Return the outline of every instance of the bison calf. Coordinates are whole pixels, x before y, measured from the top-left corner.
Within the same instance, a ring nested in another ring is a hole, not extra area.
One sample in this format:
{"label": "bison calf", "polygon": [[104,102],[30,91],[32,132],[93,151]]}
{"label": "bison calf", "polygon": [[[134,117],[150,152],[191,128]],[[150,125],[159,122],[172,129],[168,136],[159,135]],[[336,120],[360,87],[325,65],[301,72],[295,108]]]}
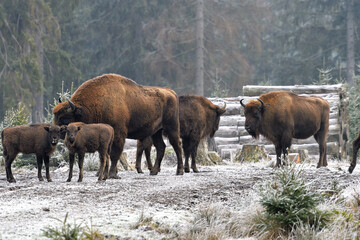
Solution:
{"label": "bison calf", "polygon": [[84,157],[86,152],[94,153],[94,152],[98,151],[100,158],[100,164],[98,181],[105,180],[108,178],[109,174],[108,168],[109,164],[109,155],[111,151],[111,146],[113,142],[114,136],[114,130],[110,125],[106,124],[86,124],[78,122],[74,122],[76,123],[71,123],[67,126],[63,126],[66,132],[65,139],[65,144],[69,151],[70,167],[69,175],[67,181],[70,182],[72,178],[73,167],[75,155],[76,152],[78,155],[79,175],[78,182],[81,182],[83,178],[83,165]]}
{"label": "bison calf", "polygon": [[[222,108],[212,103],[211,101],[204,97],[195,95],[185,95],[179,97],[179,109],[180,131],[180,136],[182,140],[182,147],[184,151],[185,159],[185,172],[190,172],[189,161],[190,155],[192,160],[191,167],[194,172],[199,172],[196,166],[196,158],[198,146],[201,140],[209,136],[213,137],[215,133],[219,128],[220,116],[224,114],[226,110],[226,104]],[[150,153],[152,143],[151,138],[146,138],[141,141],[138,141],[136,159],[136,168],[138,173],[142,173],[141,166],[141,156],[144,149],[149,170],[153,167],[151,166]],[[158,166],[159,170],[160,166]]]}
{"label": "bison calf", "polygon": [[5,164],[7,179],[8,182],[16,182],[13,176],[11,169],[11,165],[13,161],[16,157],[19,152],[27,154],[35,153],[37,159],[38,177],[40,181],[44,181],[41,172],[43,160],[46,167],[46,177],[48,182],[52,181],[50,177],[49,170],[49,159],[51,155],[54,151],[58,142],[60,134],[60,127],[52,124],[47,124],[43,123],[41,124],[35,124],[19,126],[9,127],[4,129],[1,134],[3,149],[3,153],[5,157]]}
{"label": "bison calf", "polygon": [[301,139],[306,139],[313,135],[319,146],[319,161],[317,167],[327,166],[326,151],[326,146],[329,124],[329,117],[330,107],[328,102],[322,98],[318,97],[311,97],[299,96],[293,93],[284,91],[276,91],[263,94],[256,100],[252,100],[244,106],[243,99],[239,102],[245,109],[245,129],[252,137],[257,138],[261,135],[272,141],[275,146],[277,158],[276,166],[279,167],[281,164],[281,154],[287,154],[287,149],[290,149],[292,138]]}

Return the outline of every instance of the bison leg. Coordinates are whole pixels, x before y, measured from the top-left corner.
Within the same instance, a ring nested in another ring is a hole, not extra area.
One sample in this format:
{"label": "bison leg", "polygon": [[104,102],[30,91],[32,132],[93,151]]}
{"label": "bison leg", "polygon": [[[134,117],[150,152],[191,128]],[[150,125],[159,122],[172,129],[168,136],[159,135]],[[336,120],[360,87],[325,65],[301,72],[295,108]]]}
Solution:
{"label": "bison leg", "polygon": [[145,151],[145,155],[148,167],[148,170],[151,171],[152,169],[151,154],[151,146],[150,146],[146,148]]}
{"label": "bison leg", "polygon": [[69,175],[67,181],[67,182],[71,182],[73,170],[73,167],[75,158],[75,154],[69,153]]}
{"label": "bison leg", "polygon": [[326,151],[327,151],[326,146],[326,132],[321,130],[315,134],[314,137],[317,142],[319,145],[319,161],[317,167],[318,168],[322,167],[326,167],[327,166]]}
{"label": "bison leg", "polygon": [[110,155],[108,154],[106,154],[105,163],[104,175],[103,179],[105,180],[109,178],[109,173],[110,159]]}
{"label": "bison leg", "polygon": [[281,166],[281,161],[282,147],[280,146],[275,146],[276,152],[276,165],[274,166],[279,167]]}
{"label": "bison leg", "polygon": [[46,171],[46,177],[48,182],[52,182],[52,180],[50,176],[49,167],[49,163],[50,161],[49,156],[44,156],[44,160]]}
{"label": "bison leg", "polygon": [[142,169],[141,168],[141,159],[144,148],[142,143],[141,140],[138,140],[137,143],[136,159],[136,163],[135,167],[138,173],[143,173]]}
{"label": "bison leg", "polygon": [[352,161],[350,166],[348,170],[351,174],[356,166],[357,156],[358,151],[360,147],[360,131],[359,134],[357,138],[353,142],[353,152]]}
{"label": "bison leg", "polygon": [[143,173],[143,172],[141,168],[141,160],[143,151],[145,151],[145,155],[148,167],[148,168],[151,172],[152,166],[150,155],[152,143],[153,143],[151,138],[149,137],[142,140],[138,140],[137,144],[136,161],[136,168],[138,173]]}
{"label": "bison leg", "polygon": [[14,159],[16,158],[17,154],[9,154],[5,156],[5,164],[7,180],[10,183],[15,183],[16,181],[14,177],[13,176],[11,169],[11,165]]}
{"label": "bison leg", "polygon": [[190,171],[189,163],[190,153],[190,142],[189,140],[184,138],[182,142],[182,145],[185,158],[184,171],[187,173],[191,172]]}
{"label": "bison leg", "polygon": [[198,141],[196,144],[195,143],[191,152],[191,156],[192,160],[191,167],[193,170],[193,172],[197,173],[200,171],[197,169],[196,162],[197,151],[199,143]]}
{"label": "bison leg", "polygon": [[85,153],[83,152],[79,152],[78,155],[78,161],[79,171],[79,175],[78,182],[82,182],[83,178],[83,166]]}
{"label": "bison leg", "polygon": [[120,177],[117,176],[117,163],[123,150],[124,145],[125,141],[125,136],[121,135],[116,136],[117,135],[115,132],[115,136],[114,140],[113,144],[111,148],[111,156],[110,154],[111,162],[111,166],[109,172],[109,178],[119,179]]}
{"label": "bison leg", "polygon": [[105,151],[105,153],[103,152],[99,152],[100,165],[99,169],[99,173],[98,182],[103,181],[101,180],[106,180],[106,178],[104,179],[103,177],[105,169],[106,164],[107,165],[106,161],[107,157],[106,155],[107,155]]}
{"label": "bison leg", "polygon": [[42,155],[38,155],[36,156],[37,160],[38,176],[39,181],[44,181],[43,177],[42,176],[42,172],[41,174],[42,169],[43,157]]}
{"label": "bison leg", "polygon": [[150,175],[157,175],[161,168],[161,162],[164,156],[166,146],[163,140],[162,135],[162,131],[160,130],[152,136],[153,143],[156,149],[156,159],[154,165],[151,170],[150,173]]}
{"label": "bison leg", "polygon": [[176,175],[183,175],[184,173],[184,167],[182,159],[181,141],[180,140],[178,131],[168,131],[167,133],[170,144],[171,144],[175,151],[177,158],[178,162]]}

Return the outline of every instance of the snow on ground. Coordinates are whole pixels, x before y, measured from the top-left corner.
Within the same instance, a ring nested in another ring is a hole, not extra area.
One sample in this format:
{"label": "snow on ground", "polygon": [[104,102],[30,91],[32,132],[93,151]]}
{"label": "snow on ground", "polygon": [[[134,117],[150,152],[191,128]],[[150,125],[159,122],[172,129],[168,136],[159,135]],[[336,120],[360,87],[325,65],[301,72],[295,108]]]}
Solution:
{"label": "snow on ground", "polygon": [[[176,176],[176,167],[163,167],[158,176],[150,176],[147,169],[143,169],[146,174],[138,174],[134,171],[125,171],[119,172],[120,179],[110,179],[103,183],[98,183],[94,172],[84,172],[84,180],[80,183],[76,182],[78,172],[74,173],[73,182],[66,182],[68,172],[66,167],[51,171],[52,182],[38,182],[36,170],[15,170],[14,176],[18,183],[9,184],[6,180],[5,171],[0,171],[0,239],[45,239],[41,231],[47,227],[61,227],[67,213],[69,223],[92,227],[102,233],[116,236],[120,239],[158,239],[165,235],[147,227],[133,228],[140,216],[149,217],[159,225],[178,231],[183,231],[188,228],[199,207],[213,204],[217,204],[240,214],[247,211],[256,204],[257,196],[254,192],[254,186],[259,183],[270,179],[276,171],[268,162],[233,164],[213,166],[199,166],[201,173],[186,173],[182,176]],[[339,188],[346,189],[342,195],[350,198],[355,191],[360,192],[360,167],[356,167],[352,175],[346,171],[350,163],[329,160],[329,167],[317,169],[315,161],[303,165],[306,179],[310,184],[311,188],[323,190],[329,189],[336,183]]]}

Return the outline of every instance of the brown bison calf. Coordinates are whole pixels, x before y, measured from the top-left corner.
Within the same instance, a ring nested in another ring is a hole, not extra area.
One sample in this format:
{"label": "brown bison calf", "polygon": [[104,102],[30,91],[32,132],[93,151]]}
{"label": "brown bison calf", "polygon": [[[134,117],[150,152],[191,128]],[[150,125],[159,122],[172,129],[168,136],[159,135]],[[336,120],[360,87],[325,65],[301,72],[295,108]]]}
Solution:
{"label": "brown bison calf", "polygon": [[41,172],[43,160],[46,167],[46,177],[48,182],[52,181],[50,177],[49,170],[49,158],[56,148],[59,139],[60,133],[60,127],[52,124],[47,124],[43,123],[41,124],[35,124],[19,126],[9,127],[4,129],[1,134],[3,149],[3,153],[5,157],[5,164],[7,179],[8,182],[16,182],[13,176],[11,169],[11,165],[13,161],[16,157],[19,152],[27,154],[35,153],[37,159],[38,177],[40,181],[44,181]]}
{"label": "brown bison calf", "polygon": [[[199,172],[196,166],[196,162],[195,161],[200,140],[209,136],[213,137],[215,133],[219,128],[220,116],[225,113],[226,105],[222,107],[213,104],[211,101],[204,97],[195,95],[185,95],[179,97],[179,109],[180,131],[180,136],[182,140],[182,147],[184,151],[185,159],[185,172],[190,172],[189,162],[190,154],[192,160],[191,167],[195,173]],[[144,150],[149,170],[151,170],[152,166],[150,158],[150,152],[152,144],[151,138],[146,138],[138,142],[136,160],[136,168],[138,173],[142,173],[141,166],[141,156]]]}
{"label": "brown bison calf", "polygon": [[66,131],[65,140],[65,144],[69,151],[70,167],[69,175],[67,181],[70,182],[72,178],[73,166],[76,152],[78,155],[79,175],[78,182],[81,182],[83,178],[83,165],[84,157],[86,152],[94,153],[94,152],[98,151],[100,158],[100,164],[98,181],[105,180],[108,178],[109,174],[108,168],[109,164],[109,155],[111,151],[111,146],[113,142],[114,136],[114,130],[110,125],[106,124],[86,124],[78,122],[75,122],[63,127]]}

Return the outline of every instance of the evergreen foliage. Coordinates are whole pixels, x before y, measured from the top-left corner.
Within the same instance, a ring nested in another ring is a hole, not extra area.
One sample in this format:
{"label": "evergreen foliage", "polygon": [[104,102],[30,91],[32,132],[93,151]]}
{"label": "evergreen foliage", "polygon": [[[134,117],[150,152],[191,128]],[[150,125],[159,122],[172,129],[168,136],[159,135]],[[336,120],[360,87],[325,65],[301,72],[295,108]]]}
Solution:
{"label": "evergreen foliage", "polygon": [[329,213],[318,210],[316,207],[320,203],[321,197],[319,193],[309,190],[305,182],[301,177],[302,170],[294,164],[287,163],[290,165],[285,166],[277,171],[273,180],[267,182],[259,187],[260,203],[264,208],[264,212],[259,216],[258,223],[258,227],[261,231],[278,232],[282,234],[289,235],[293,230],[302,225],[307,224],[316,229],[320,229],[324,227],[329,220]]}

